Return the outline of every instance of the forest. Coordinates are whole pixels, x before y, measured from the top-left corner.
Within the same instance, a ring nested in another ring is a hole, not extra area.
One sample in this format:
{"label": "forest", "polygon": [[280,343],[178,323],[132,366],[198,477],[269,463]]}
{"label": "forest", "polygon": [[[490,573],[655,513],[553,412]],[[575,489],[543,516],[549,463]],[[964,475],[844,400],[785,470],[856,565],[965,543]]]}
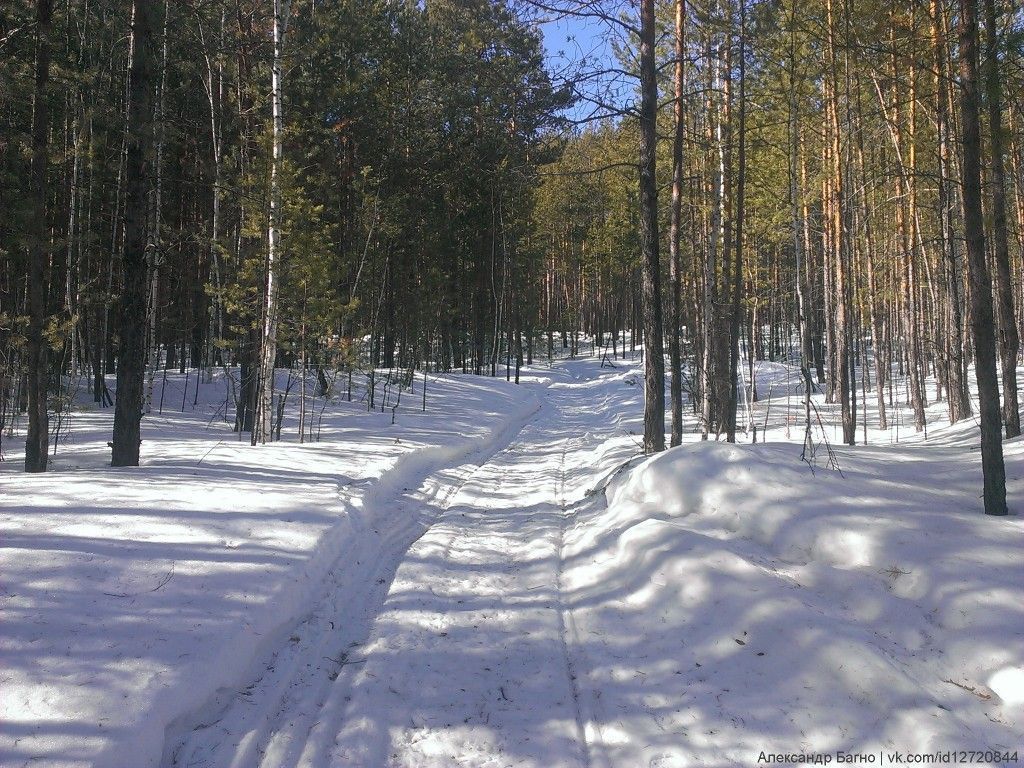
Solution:
{"label": "forest", "polygon": [[486,768],[676,768],[844,762],[952,764],[968,753],[990,765],[1017,766],[1024,734],[1024,456],[1018,387],[1024,288],[1024,14],[1013,0],[5,0],[0,3],[0,718],[0,768]]}
{"label": "forest", "polygon": [[[670,443],[679,444],[684,404],[700,413],[701,433],[735,439],[741,366],[798,355],[810,390],[822,386],[842,408],[844,442],[857,441],[858,397],[875,399],[882,427],[893,398],[906,398],[922,431],[929,397],[945,401],[951,423],[973,415],[967,382],[974,362],[986,456],[986,510],[1005,511],[1000,437],[1020,434],[1017,387],[1024,208],[1020,103],[1020,16],[996,0],[945,2],[684,0],[640,3],[639,14],[611,2],[265,2],[65,3],[18,1],[0,14],[3,78],[0,159],[2,297],[0,418],[8,434],[25,422],[28,471],[43,471],[74,390],[83,380],[97,405],[114,407],[113,464],[138,463],[141,415],[152,410],[153,379],[165,370],[236,370],[233,419],[254,444],[281,437],[273,370],[364,370],[408,380],[418,368],[495,375],[588,335],[615,349],[624,337],[647,344],[645,450],[664,448],[664,352],[668,352]],[[537,23],[545,18],[585,19],[612,41],[614,60],[578,56],[565,66],[547,66]],[[894,365],[907,386],[893,392]],[[116,373],[117,402],[104,381]]]}

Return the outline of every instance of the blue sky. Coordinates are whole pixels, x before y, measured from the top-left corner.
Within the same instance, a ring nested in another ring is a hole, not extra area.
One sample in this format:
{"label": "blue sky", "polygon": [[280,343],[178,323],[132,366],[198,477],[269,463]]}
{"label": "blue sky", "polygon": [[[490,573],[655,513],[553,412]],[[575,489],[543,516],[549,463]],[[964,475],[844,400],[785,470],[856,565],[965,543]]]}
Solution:
{"label": "blue sky", "polygon": [[554,62],[560,59],[559,52],[563,52],[571,60],[576,60],[582,55],[595,54],[607,60],[611,55],[608,44],[603,38],[606,31],[604,26],[585,19],[567,18],[554,21],[546,22],[540,25],[544,35],[545,48],[550,59]]}
{"label": "blue sky", "polygon": [[[557,82],[562,76],[571,77],[580,71],[592,72],[616,65],[608,26],[597,19],[567,18],[545,22],[539,25],[543,33],[549,69]],[[633,87],[633,82],[619,81],[615,84],[605,77],[599,80],[589,80],[580,83],[579,87],[605,102],[621,104],[629,100]],[[605,112],[592,102],[582,100],[567,113],[571,118],[580,119],[589,117],[596,111]]]}

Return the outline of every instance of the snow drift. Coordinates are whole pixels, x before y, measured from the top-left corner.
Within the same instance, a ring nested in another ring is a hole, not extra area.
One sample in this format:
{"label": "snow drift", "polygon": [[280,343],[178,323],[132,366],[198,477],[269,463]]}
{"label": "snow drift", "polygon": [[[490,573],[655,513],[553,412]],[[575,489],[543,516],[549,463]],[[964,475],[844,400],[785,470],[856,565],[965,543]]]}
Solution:
{"label": "snow drift", "polygon": [[[581,501],[566,551],[566,581],[580,653],[586,658],[589,716],[608,763],[618,765],[751,764],[761,752],[876,753],[882,750],[1009,749],[1024,743],[1021,702],[1024,661],[1024,526],[1019,518],[997,519],[980,515],[978,458],[967,448],[916,446],[854,449],[841,454],[842,475],[801,463],[798,446],[703,443],[669,450],[620,475],[606,488],[607,505]],[[1019,443],[1008,449],[1009,476],[1020,474]]]}

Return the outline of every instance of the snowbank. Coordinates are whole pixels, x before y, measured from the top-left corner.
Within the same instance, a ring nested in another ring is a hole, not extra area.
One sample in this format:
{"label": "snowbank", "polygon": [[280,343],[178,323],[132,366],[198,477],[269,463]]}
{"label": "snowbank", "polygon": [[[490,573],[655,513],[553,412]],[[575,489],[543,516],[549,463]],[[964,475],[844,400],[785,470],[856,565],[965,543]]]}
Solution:
{"label": "snowbank", "polygon": [[[798,445],[701,443],[670,450],[615,478],[606,491],[607,504],[581,501],[566,548],[566,584],[578,651],[585,661],[588,720],[608,765],[754,764],[760,753],[921,752],[943,749],[1014,749],[1024,743],[1021,697],[1024,657],[1024,527],[1020,518],[996,519],[981,515],[979,462],[976,448],[952,447],[946,445],[863,448],[840,452],[843,475],[801,463]],[[1012,507],[1021,508],[1021,443],[1007,445]]]}

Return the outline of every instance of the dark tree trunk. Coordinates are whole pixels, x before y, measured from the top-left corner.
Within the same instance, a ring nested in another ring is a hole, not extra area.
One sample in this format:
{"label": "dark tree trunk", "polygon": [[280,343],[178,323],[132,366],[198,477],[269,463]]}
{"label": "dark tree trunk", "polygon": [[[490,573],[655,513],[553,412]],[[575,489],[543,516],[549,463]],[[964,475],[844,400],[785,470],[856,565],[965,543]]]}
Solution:
{"label": "dark tree trunk", "polygon": [[250,327],[240,342],[240,387],[236,406],[235,431],[240,433],[253,431],[255,411],[254,406],[257,391],[257,369],[256,352],[259,342],[255,328]]}
{"label": "dark tree trunk", "polygon": [[985,0],[986,62],[985,71],[991,154],[991,171],[994,261],[996,273],[996,293],[998,305],[999,336],[1002,370],[1003,403],[1002,410],[1006,438],[1013,438],[1021,434],[1016,371],[1019,343],[1013,297],[1007,228],[1001,86],[998,62],[998,35],[996,19],[995,0]]}
{"label": "dark tree trunk", "polygon": [[663,331],[661,304],[656,167],[656,135],[657,89],[655,58],[655,0],[641,0],[640,69],[641,95],[640,120],[640,176],[642,284],[642,315],[645,350],[645,394],[643,447],[646,454],[664,450],[664,366],[662,335]]}
{"label": "dark tree trunk", "polygon": [[153,133],[151,129],[154,82],[158,54],[156,36],[158,3],[136,0],[133,15],[132,48],[128,109],[129,127],[126,167],[125,233],[122,290],[119,305],[119,346],[117,364],[117,383],[112,448],[112,466],[138,466],[141,439],[140,428],[143,406],[145,359],[145,329],[147,290],[147,199],[152,173]]}
{"label": "dark tree trunk", "polygon": [[26,348],[27,374],[28,425],[24,468],[28,472],[45,472],[48,460],[48,411],[47,406],[48,352],[43,333],[46,314],[46,279],[49,256],[45,210],[46,202],[46,181],[49,116],[47,93],[50,64],[50,33],[52,17],[52,0],[37,0],[37,39],[34,116],[32,130],[31,191],[34,207],[34,227],[28,249],[28,271],[27,300],[29,320]]}
{"label": "dark tree trunk", "polygon": [[971,294],[971,321],[980,407],[984,510],[987,515],[1007,515],[1004,463],[1000,425],[1000,411],[991,284],[985,251],[981,191],[981,148],[978,75],[978,17],[976,0],[960,0],[960,91],[963,151],[963,196],[964,220]]}

